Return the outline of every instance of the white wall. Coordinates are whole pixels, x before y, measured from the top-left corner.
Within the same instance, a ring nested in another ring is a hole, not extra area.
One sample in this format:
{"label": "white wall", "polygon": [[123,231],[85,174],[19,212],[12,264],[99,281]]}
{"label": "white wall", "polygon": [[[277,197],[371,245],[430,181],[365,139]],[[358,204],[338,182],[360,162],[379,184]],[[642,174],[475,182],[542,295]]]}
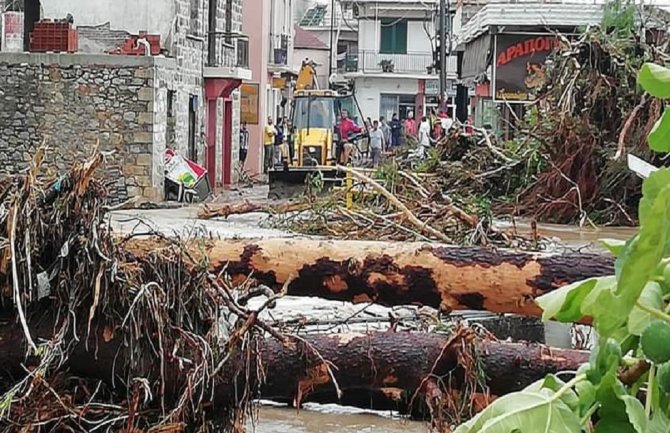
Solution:
{"label": "white wall", "polygon": [[113,30],[124,30],[135,34],[142,30],[151,33],[159,33],[164,41],[172,30],[176,13],[174,0],[41,0],[44,17],[56,19],[65,17],[69,13],[73,14],[75,25],[82,25],[91,26],[103,24],[109,21]]}
{"label": "white wall", "polygon": [[[408,53],[432,53],[431,40],[428,35],[433,36],[435,34],[433,26],[433,23],[427,22],[426,21],[424,30],[424,23],[417,21],[410,21],[408,24],[408,34],[407,49]],[[426,32],[427,29],[428,34]]]}
{"label": "white wall", "polygon": [[295,48],[294,55],[294,61],[293,65],[295,70],[299,70],[304,59],[309,59],[317,63],[316,73],[317,71],[317,78],[320,88],[327,88],[328,86],[329,50],[322,50]]}
{"label": "white wall", "polygon": [[363,117],[370,117],[373,119],[379,119],[380,99],[380,94],[413,95],[417,95],[419,91],[418,79],[404,79],[396,77],[390,78],[375,78],[369,77],[356,79],[356,96],[362,111]]}
{"label": "white wall", "polygon": [[[381,33],[381,20],[359,20],[359,34],[358,45],[360,50],[364,51],[379,52]],[[408,34],[407,49],[408,53],[431,53],[431,42],[428,35],[424,29],[424,23],[420,21],[409,21],[407,30]],[[434,34],[433,22],[426,22],[426,28],[431,36]]]}

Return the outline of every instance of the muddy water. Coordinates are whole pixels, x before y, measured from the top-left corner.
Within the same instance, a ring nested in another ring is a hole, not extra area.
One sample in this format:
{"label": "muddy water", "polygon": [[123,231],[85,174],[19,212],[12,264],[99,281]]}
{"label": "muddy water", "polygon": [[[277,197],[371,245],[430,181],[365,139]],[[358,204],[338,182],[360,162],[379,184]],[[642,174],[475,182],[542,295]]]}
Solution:
{"label": "muddy water", "polygon": [[[594,248],[598,248],[598,240],[603,239],[610,239],[627,240],[635,234],[637,228],[631,227],[605,227],[599,228],[585,227],[581,228],[577,226],[553,224],[538,224],[537,231],[540,237],[552,238],[562,243],[570,246],[587,245],[592,244]],[[531,232],[530,224],[526,221],[516,221],[514,225],[519,235],[530,236]],[[495,225],[500,228],[511,228],[513,225],[509,222],[497,222]]]}
{"label": "muddy water", "polygon": [[427,433],[429,429],[426,423],[409,421],[392,416],[386,412],[365,411],[354,408],[343,407],[334,405],[317,405],[308,404],[298,413],[292,409],[265,406],[260,409],[255,427],[255,432],[260,433],[363,433]]}

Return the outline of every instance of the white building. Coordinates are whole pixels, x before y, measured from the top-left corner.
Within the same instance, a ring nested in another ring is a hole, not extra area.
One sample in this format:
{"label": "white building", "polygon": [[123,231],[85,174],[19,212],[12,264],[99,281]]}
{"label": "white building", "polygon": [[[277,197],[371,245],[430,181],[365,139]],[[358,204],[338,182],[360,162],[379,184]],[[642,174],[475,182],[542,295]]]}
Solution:
{"label": "white building", "polygon": [[[358,21],[358,51],[346,61],[347,68],[344,72],[345,77],[354,81],[357,97],[363,116],[376,119],[382,116],[389,118],[396,112],[403,119],[409,111],[413,111],[417,117],[439,104],[439,82],[438,75],[434,68],[434,58],[433,53],[436,48],[436,26],[438,1],[432,0],[342,0],[342,5],[350,5]],[[455,98],[456,56],[452,55],[447,62],[448,82],[447,93],[450,98]]]}

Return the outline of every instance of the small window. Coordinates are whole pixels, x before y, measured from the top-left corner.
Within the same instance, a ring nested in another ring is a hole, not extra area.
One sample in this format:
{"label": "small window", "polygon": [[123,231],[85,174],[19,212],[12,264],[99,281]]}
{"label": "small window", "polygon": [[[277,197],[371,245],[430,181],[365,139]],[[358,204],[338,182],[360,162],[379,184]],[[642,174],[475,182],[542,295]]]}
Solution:
{"label": "small window", "polygon": [[381,21],[380,44],[380,54],[407,54],[407,20],[401,19],[384,19]]}
{"label": "small window", "polygon": [[190,21],[189,30],[192,35],[199,35],[199,25],[201,8],[200,6],[201,0],[190,0]]}

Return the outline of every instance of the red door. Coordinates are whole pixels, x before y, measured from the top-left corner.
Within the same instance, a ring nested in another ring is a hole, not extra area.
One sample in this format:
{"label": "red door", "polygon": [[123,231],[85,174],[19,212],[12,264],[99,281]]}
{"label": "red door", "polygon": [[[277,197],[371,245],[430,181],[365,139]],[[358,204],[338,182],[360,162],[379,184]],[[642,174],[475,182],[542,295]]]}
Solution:
{"label": "red door", "polygon": [[207,138],[206,167],[208,171],[208,178],[212,189],[216,188],[217,185],[216,180],[216,116],[217,99],[209,99],[208,102],[207,125]]}
{"label": "red door", "polygon": [[232,100],[228,98],[224,99],[223,124],[223,166],[222,170],[223,176],[223,185],[230,185],[232,182],[232,173],[233,169],[232,152],[232,135],[233,131],[232,124],[232,117],[233,107]]}

